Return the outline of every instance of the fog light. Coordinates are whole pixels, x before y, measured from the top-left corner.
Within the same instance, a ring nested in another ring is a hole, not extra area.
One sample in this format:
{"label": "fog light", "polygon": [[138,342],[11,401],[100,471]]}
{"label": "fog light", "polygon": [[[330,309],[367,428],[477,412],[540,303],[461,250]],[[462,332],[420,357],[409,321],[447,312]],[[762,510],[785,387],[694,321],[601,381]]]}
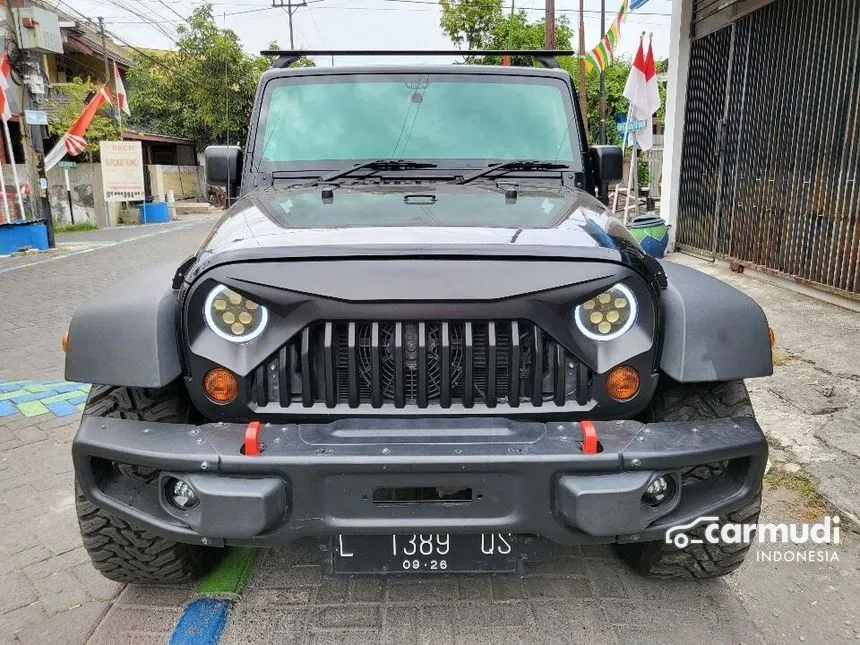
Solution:
{"label": "fog light", "polygon": [[172,505],[181,510],[188,510],[192,509],[198,505],[200,500],[192,487],[181,479],[170,478],[166,486],[165,493],[168,500]]}
{"label": "fog light", "polygon": [[648,486],[642,497],[642,501],[650,506],[656,506],[672,498],[674,491],[674,481],[670,478],[661,476],[654,479]]}

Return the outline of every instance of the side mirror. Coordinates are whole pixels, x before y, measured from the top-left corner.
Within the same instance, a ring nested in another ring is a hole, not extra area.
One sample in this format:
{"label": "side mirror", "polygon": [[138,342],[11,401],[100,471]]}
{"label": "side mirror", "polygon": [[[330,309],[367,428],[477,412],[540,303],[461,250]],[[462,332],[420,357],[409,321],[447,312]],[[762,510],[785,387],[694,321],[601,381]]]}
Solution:
{"label": "side mirror", "polygon": [[205,175],[207,184],[226,188],[229,199],[237,195],[241,181],[243,152],[239,146],[230,146],[216,145],[207,147],[204,152]]}
{"label": "side mirror", "polygon": [[595,177],[595,185],[601,187],[608,183],[620,181],[623,177],[623,152],[621,147],[612,145],[595,145],[590,147],[590,158]]}

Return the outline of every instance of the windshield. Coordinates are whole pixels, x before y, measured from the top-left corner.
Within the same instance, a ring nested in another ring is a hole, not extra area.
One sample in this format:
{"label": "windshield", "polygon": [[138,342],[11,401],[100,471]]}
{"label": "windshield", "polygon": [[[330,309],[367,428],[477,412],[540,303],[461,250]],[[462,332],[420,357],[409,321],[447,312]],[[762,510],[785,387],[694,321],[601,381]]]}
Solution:
{"label": "windshield", "polygon": [[523,159],[567,162],[580,171],[578,146],[569,134],[578,130],[566,84],[557,79],[540,77],[451,74],[367,74],[312,76],[278,79],[267,84],[261,116],[262,128],[258,131],[256,147],[259,169],[273,169],[310,161],[351,161],[372,159],[495,160]]}

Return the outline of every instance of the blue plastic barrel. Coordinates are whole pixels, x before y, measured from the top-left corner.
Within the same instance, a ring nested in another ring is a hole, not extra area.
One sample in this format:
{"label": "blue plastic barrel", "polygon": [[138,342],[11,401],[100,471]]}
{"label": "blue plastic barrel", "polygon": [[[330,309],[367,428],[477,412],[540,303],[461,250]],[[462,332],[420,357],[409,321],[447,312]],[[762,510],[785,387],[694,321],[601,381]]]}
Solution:
{"label": "blue plastic barrel", "polygon": [[143,203],[140,208],[140,224],[157,223],[169,222],[170,218],[168,207],[166,202],[153,202],[149,203]]}
{"label": "blue plastic barrel", "polygon": [[43,219],[34,221],[16,222],[5,224],[0,224],[0,255],[6,255],[27,247],[42,250],[46,250],[48,246],[47,228]]}

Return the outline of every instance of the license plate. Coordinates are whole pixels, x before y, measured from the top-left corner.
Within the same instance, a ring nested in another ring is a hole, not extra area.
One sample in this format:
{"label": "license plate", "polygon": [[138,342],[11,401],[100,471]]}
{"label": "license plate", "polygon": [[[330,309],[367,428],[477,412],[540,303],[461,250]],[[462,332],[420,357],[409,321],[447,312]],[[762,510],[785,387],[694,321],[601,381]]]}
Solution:
{"label": "license plate", "polygon": [[334,539],[333,569],[335,573],[376,573],[383,574],[404,573],[411,574],[499,572],[513,572],[517,570],[517,545],[515,535],[506,534],[429,534],[338,536]]}

